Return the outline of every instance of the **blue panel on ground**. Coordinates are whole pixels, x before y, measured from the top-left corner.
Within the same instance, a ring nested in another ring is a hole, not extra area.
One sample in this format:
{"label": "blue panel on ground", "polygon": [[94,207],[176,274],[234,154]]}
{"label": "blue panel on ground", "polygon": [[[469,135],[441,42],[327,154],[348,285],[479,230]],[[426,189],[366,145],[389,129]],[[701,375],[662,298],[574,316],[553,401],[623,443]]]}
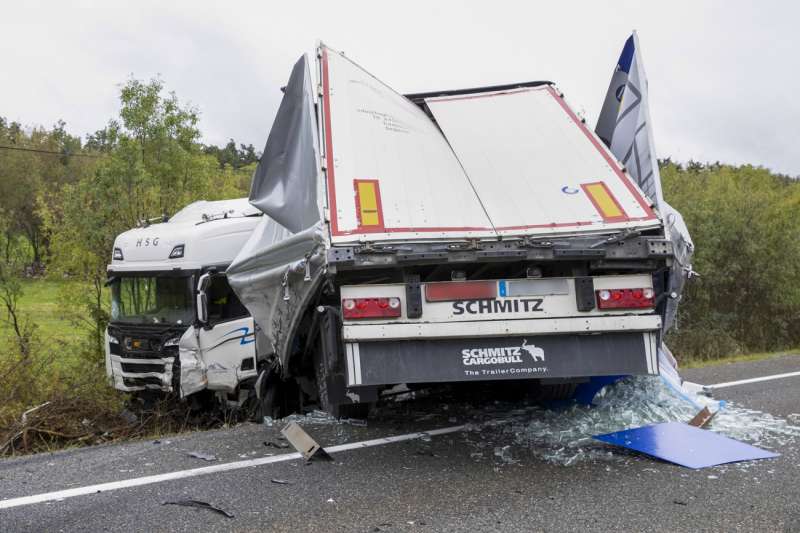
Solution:
{"label": "blue panel on ground", "polygon": [[604,442],[633,450],[667,461],[690,468],[697,469],[731,462],[778,457],[780,455],[723,436],[708,430],[701,429],[678,422],[670,422],[594,436],[593,438]]}

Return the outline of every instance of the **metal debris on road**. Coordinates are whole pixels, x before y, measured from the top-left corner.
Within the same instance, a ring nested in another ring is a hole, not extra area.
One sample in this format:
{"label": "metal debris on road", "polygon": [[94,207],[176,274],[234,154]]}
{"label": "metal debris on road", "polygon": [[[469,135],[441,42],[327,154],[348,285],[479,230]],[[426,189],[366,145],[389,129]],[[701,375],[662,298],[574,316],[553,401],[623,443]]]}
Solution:
{"label": "metal debris on road", "polygon": [[163,502],[162,505],[173,505],[199,508],[206,509],[232,519],[234,515],[227,511],[218,507],[216,507],[206,502],[190,499],[184,499],[186,500],[169,501]]}
{"label": "metal debris on road", "polygon": [[691,426],[701,428],[705,428],[711,422],[714,417],[719,411],[711,411],[707,405],[701,410],[687,423]]}
{"label": "metal debris on road", "polygon": [[293,483],[289,481],[282,479],[271,479],[271,482],[275,484],[287,485],[291,485]]}
{"label": "metal debris on road", "polygon": [[290,422],[280,431],[297,451],[301,453],[308,462],[313,458],[318,458],[331,460],[330,456],[323,448],[320,444],[319,444],[295,422]]}
{"label": "metal debris on road", "polygon": [[210,462],[218,460],[217,459],[217,457],[213,455],[200,452],[189,452],[186,454],[190,457],[191,457],[203,460]]}
{"label": "metal debris on road", "polygon": [[676,464],[694,469],[698,469],[727,463],[778,457],[779,455],[721,435],[679,422],[668,422],[595,436],[592,438],[606,443],[632,450]]}

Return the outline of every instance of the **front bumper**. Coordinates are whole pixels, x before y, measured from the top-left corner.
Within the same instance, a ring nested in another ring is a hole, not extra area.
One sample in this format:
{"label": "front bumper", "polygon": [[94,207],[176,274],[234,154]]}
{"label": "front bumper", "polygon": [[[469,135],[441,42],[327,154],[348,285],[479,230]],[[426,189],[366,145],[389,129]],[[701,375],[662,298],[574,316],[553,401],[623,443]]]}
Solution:
{"label": "front bumper", "polygon": [[159,390],[165,392],[172,391],[174,357],[167,357],[155,359],[130,359],[112,354],[110,356],[111,370],[114,386],[117,390],[129,392],[147,390]]}

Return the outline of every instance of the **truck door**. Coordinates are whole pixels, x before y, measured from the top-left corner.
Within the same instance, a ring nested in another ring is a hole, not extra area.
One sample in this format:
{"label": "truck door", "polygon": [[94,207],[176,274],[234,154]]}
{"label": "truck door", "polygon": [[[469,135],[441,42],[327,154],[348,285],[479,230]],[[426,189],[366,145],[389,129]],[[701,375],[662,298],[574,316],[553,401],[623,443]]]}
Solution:
{"label": "truck door", "polygon": [[256,376],[255,353],[255,336],[253,319],[231,288],[225,274],[213,274],[205,291],[206,322],[199,332],[199,346],[206,369],[209,390],[233,391],[243,379]]}

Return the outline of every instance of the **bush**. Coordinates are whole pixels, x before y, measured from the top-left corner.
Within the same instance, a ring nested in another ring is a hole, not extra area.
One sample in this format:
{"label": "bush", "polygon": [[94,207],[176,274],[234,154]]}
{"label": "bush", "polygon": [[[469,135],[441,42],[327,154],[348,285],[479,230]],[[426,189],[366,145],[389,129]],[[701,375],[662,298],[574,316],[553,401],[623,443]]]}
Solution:
{"label": "bush", "polygon": [[683,214],[696,246],[692,267],[701,275],[688,284],[679,312],[679,329],[668,338],[678,355],[687,358],[715,358],[743,352],[757,352],[787,349],[800,344],[800,199],[800,184],[795,180],[773,174],[766,169],[749,166],[703,165],[690,163],[686,168],[669,162],[661,168],[665,198]]}

